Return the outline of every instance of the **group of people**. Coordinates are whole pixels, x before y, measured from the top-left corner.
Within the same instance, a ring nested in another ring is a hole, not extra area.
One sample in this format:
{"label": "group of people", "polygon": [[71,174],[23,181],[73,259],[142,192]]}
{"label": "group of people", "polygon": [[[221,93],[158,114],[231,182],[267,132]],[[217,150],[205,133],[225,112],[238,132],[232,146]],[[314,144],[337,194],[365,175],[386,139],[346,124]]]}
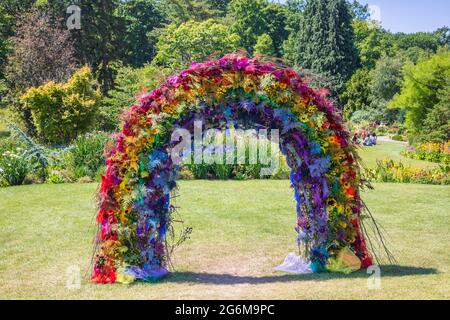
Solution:
{"label": "group of people", "polygon": [[377,135],[374,133],[369,133],[368,135],[367,130],[363,129],[358,132],[355,133],[352,139],[352,142],[357,145],[372,146],[373,146],[377,145]]}

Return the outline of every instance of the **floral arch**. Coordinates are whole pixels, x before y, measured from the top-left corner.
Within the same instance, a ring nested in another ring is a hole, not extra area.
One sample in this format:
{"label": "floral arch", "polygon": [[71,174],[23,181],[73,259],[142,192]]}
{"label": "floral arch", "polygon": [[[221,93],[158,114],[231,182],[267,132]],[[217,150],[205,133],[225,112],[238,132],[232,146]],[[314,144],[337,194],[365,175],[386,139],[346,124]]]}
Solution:
{"label": "floral arch", "polygon": [[167,268],[168,253],[165,242],[172,210],[170,199],[171,190],[176,186],[177,166],[173,163],[168,151],[171,146],[170,133],[176,128],[192,129],[194,119],[198,114],[209,121],[204,126],[222,126],[229,121],[239,125],[239,120],[249,116],[268,127],[280,127],[280,149],[285,155],[291,171],[291,185],[294,191],[297,211],[296,231],[303,254],[311,263],[312,269],[316,272],[325,271],[330,260],[336,257],[344,250],[350,251],[359,259],[360,267],[372,266],[372,259],[367,248],[362,230],[360,217],[364,207],[359,192],[361,182],[357,155],[341,117],[336,108],[320,94],[309,87],[294,71],[271,62],[263,62],[236,54],[229,54],[218,60],[192,64],[188,69],[175,76],[169,77],[166,83],[159,88],[141,97],[139,103],[131,108],[125,115],[121,133],[117,135],[114,147],[107,151],[107,168],[102,180],[99,196],[99,209],[96,219],[99,224],[95,251],[92,280],[101,283],[144,281],[154,280],[168,273]]}

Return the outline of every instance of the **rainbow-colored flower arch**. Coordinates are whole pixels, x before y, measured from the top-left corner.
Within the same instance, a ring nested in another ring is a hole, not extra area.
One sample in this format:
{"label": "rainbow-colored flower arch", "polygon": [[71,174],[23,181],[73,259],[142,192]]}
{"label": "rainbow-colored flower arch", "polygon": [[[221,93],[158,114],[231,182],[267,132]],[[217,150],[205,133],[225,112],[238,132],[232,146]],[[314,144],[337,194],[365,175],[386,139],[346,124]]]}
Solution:
{"label": "rainbow-colored flower arch", "polygon": [[297,223],[298,239],[315,272],[326,270],[328,262],[344,250],[350,250],[359,258],[362,268],[372,265],[372,259],[367,249],[360,224],[360,217],[363,207],[359,191],[361,183],[357,154],[337,109],[326,99],[307,85],[294,71],[271,62],[263,62],[236,54],[229,54],[218,60],[192,64],[189,69],[169,78],[165,84],[140,98],[139,104],[135,105],[126,113],[121,132],[116,138],[115,146],[108,151],[106,174],[102,178],[97,219],[100,226],[98,233],[92,280],[99,283],[124,282],[155,279],[167,273],[167,252],[165,244],[166,235],[171,219],[170,191],[176,186],[177,168],[169,155],[171,132],[178,127],[192,130],[193,121],[198,114],[209,121],[206,126],[222,126],[232,120],[238,125],[240,119],[250,114],[266,125],[281,128],[280,149],[285,154],[291,170],[291,182],[297,204]]}

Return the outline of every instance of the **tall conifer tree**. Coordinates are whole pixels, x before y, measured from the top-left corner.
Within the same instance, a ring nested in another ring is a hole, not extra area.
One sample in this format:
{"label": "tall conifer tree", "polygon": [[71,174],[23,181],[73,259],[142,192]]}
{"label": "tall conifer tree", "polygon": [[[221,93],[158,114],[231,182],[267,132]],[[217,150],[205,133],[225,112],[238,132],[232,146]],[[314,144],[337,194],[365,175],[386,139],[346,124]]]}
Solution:
{"label": "tall conifer tree", "polygon": [[345,0],[309,0],[306,5],[302,21],[302,25],[296,37],[296,52],[293,56],[293,61],[296,65],[314,72],[330,80],[333,92],[337,94],[341,93],[345,83],[350,77],[357,66],[358,58],[358,53],[354,44],[352,24],[352,16],[349,10],[349,6]]}

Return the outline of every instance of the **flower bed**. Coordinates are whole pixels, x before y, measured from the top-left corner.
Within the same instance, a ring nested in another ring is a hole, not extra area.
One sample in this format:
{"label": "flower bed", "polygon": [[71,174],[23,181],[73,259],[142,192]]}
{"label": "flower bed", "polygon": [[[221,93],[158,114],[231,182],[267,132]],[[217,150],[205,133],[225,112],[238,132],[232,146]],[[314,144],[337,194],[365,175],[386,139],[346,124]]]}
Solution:
{"label": "flower bed", "polygon": [[437,163],[450,164],[450,141],[446,143],[426,143],[420,144],[416,147],[410,146],[407,151],[403,152],[402,155],[406,157],[418,160],[424,160]]}
{"label": "flower bed", "polygon": [[366,169],[365,172],[366,177],[372,181],[386,183],[414,183],[423,184],[446,185],[450,185],[450,166],[441,166],[435,169],[426,169],[416,168],[404,165],[401,161],[397,162],[387,159],[381,161],[377,161],[377,167],[374,169]]}

